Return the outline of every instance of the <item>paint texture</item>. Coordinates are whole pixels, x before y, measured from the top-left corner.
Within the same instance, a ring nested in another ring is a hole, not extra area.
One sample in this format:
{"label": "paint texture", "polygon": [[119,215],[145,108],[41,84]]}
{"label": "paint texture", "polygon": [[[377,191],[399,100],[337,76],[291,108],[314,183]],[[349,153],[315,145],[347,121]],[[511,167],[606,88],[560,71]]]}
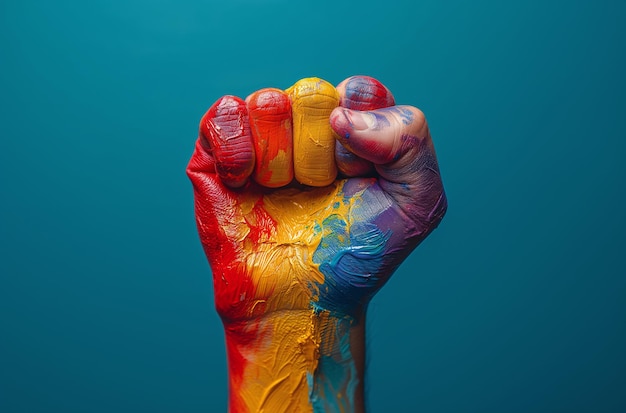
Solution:
{"label": "paint texture", "polygon": [[337,168],[334,160],[335,144],[335,137],[328,121],[329,116],[333,109],[339,105],[340,96],[336,89],[329,83],[319,78],[306,78],[296,82],[288,91],[292,104],[294,150],[294,167],[296,180],[303,184],[313,186],[327,186],[335,180],[337,173]]}
{"label": "paint texture", "polygon": [[232,187],[238,187],[244,184],[254,166],[254,154],[252,146],[252,141],[245,102],[236,96],[224,96],[215,103],[204,116],[200,126],[202,134],[209,142],[215,156],[216,171],[221,180]]}
{"label": "paint texture", "polygon": [[[340,106],[349,109],[363,111],[368,111],[393,106],[395,102],[393,95],[384,85],[374,78],[366,76],[353,76],[340,83],[337,87],[341,97],[340,102]],[[372,175],[374,171],[374,167],[373,163],[364,159],[359,157],[345,147],[342,143],[337,141],[335,149],[335,160],[339,171],[346,177],[355,177],[368,176]]]}
{"label": "paint texture", "polygon": [[[364,319],[368,302],[389,278],[396,268],[442,219],[447,204],[426,122],[417,108],[396,106],[365,112],[336,107],[352,87],[350,105],[363,108],[388,105],[393,99],[379,83],[365,77],[345,81],[336,89],[318,78],[303,79],[285,93],[267,88],[248,97],[246,105],[233,98],[219,100],[202,119],[197,145],[187,171],[194,185],[197,224],[201,241],[213,272],[215,303],[225,327],[229,374],[229,410],[233,412],[363,412],[364,342]],[[336,170],[323,165],[334,164],[334,137],[359,159],[373,164],[372,176],[336,179]],[[289,152],[288,103],[292,110],[293,167],[281,157],[281,151]],[[240,159],[232,156],[229,145],[238,142],[246,150]],[[236,128],[218,120],[224,110]],[[310,185],[289,184],[292,176]],[[304,179],[298,175],[298,164],[304,167]]]}
{"label": "paint texture", "polygon": [[253,138],[256,160],[253,176],[256,182],[266,187],[280,187],[289,184],[293,178],[293,146],[291,117],[291,106],[289,96],[284,92],[278,89],[267,88],[256,92],[246,98],[251,132]]}

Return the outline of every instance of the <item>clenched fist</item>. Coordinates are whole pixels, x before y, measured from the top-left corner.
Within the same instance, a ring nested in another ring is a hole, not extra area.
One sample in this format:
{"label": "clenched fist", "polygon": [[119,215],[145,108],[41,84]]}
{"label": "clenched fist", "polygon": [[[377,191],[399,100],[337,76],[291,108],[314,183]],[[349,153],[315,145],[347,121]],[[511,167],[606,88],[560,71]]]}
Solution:
{"label": "clenched fist", "polygon": [[229,411],[234,412],[363,412],[364,342],[364,320],[367,304],[405,258],[439,224],[447,205],[432,141],[424,115],[413,106],[395,106],[393,96],[385,86],[371,77],[355,76],[335,87],[318,78],[302,79],[287,90],[263,89],[243,99],[232,96],[221,97],[201,119],[200,132],[187,172],[194,186],[197,227],[213,273],[216,307],[224,323],[229,365]]}

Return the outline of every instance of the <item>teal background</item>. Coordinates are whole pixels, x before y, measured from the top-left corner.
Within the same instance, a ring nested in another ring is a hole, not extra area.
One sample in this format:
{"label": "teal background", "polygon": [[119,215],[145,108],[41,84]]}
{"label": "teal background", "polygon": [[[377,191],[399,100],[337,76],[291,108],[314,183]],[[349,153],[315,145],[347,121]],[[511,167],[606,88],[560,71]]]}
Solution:
{"label": "teal background", "polygon": [[336,83],[353,74],[369,74],[389,86],[399,102],[420,106],[429,118],[449,199],[449,212],[440,227],[421,245],[374,300],[369,316],[369,402],[372,412],[626,412],[626,271],[625,264],[626,126],[626,3],[622,1],[314,1],[199,1],[195,0],[61,1],[1,1],[0,6],[0,412],[224,412],[226,408],[226,371],[221,325],[213,309],[211,277],[195,231],[191,187],[183,171],[196,139],[199,117],[222,94],[245,95],[264,86],[286,87],[305,76],[319,76]]}

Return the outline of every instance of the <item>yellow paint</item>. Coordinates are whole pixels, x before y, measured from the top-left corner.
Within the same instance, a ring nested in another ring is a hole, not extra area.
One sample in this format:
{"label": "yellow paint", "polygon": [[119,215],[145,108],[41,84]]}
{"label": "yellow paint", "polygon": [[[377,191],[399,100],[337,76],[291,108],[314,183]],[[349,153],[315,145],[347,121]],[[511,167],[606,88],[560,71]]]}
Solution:
{"label": "yellow paint", "polygon": [[319,187],[331,184],[337,176],[337,169],[334,158],[335,142],[335,137],[329,122],[329,116],[333,109],[339,105],[339,93],[330,83],[318,78],[306,78],[298,81],[286,91],[291,99],[293,128],[294,171],[295,177],[302,184]]}
{"label": "yellow paint", "polygon": [[310,311],[305,310],[291,311],[271,312],[260,321],[259,335],[269,338],[262,349],[255,345],[241,352],[247,361],[244,379],[238,391],[240,396],[245,402],[249,412],[287,413],[292,412],[312,412],[309,397],[308,375],[314,372],[318,364],[320,339],[320,319]]}
{"label": "yellow paint", "polygon": [[[305,191],[293,188],[276,191],[262,196],[262,203],[265,210],[277,223],[275,231],[266,239],[262,240],[258,245],[245,248],[246,254],[244,258],[259,297],[266,297],[272,292],[267,303],[267,312],[285,309],[308,309],[316,296],[315,283],[323,284],[325,278],[311,258],[321,241],[323,232],[314,230],[315,222],[319,225],[330,214],[345,214],[347,220],[350,204],[340,203],[340,208],[333,208],[333,204],[342,197],[338,194],[341,184],[335,184],[322,188],[310,188]],[[259,196],[242,201],[241,209],[247,222],[254,224],[254,215],[250,213],[253,205],[258,202]]]}
{"label": "yellow paint", "polygon": [[[320,355],[334,355],[337,351],[336,338],[345,333],[337,331],[337,322],[325,311],[315,311],[310,304],[316,300],[315,283],[323,284],[324,276],[313,262],[312,257],[320,242],[324,231],[315,227],[315,222],[320,226],[324,219],[331,214],[339,214],[348,219],[353,203],[344,203],[341,194],[342,181],[324,188],[294,189],[284,189],[265,194],[258,193],[242,196],[238,217],[233,217],[232,225],[239,221],[254,224],[253,208],[262,198],[262,206],[277,223],[275,230],[257,245],[246,244],[241,257],[256,288],[256,296],[247,299],[257,300],[253,310],[258,328],[257,339],[248,344],[242,344],[239,350],[247,361],[243,376],[235,390],[250,412],[312,412],[312,407],[309,398],[309,380],[315,373]],[[251,232],[249,228],[239,234],[245,240]],[[235,225],[238,231],[242,230],[241,226]],[[257,306],[263,313],[257,313]]]}
{"label": "yellow paint", "polygon": [[[288,165],[292,160],[290,154],[283,150],[279,150],[276,156],[272,159],[268,161],[268,167],[266,172],[270,177],[265,177],[263,182],[267,182],[266,186],[270,186],[274,181],[281,182],[288,182],[292,177]],[[258,178],[256,182],[259,182]]]}

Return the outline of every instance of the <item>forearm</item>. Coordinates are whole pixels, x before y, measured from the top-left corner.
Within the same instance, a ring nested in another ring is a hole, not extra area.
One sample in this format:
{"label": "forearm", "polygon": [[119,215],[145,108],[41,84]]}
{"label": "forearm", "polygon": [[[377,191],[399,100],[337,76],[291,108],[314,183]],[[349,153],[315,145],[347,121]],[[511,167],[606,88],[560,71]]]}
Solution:
{"label": "forearm", "polygon": [[364,412],[363,388],[365,347],[364,314],[358,317],[332,315],[327,311],[311,309],[276,311],[254,320],[225,323],[229,374],[229,409],[230,413],[251,412]]}

